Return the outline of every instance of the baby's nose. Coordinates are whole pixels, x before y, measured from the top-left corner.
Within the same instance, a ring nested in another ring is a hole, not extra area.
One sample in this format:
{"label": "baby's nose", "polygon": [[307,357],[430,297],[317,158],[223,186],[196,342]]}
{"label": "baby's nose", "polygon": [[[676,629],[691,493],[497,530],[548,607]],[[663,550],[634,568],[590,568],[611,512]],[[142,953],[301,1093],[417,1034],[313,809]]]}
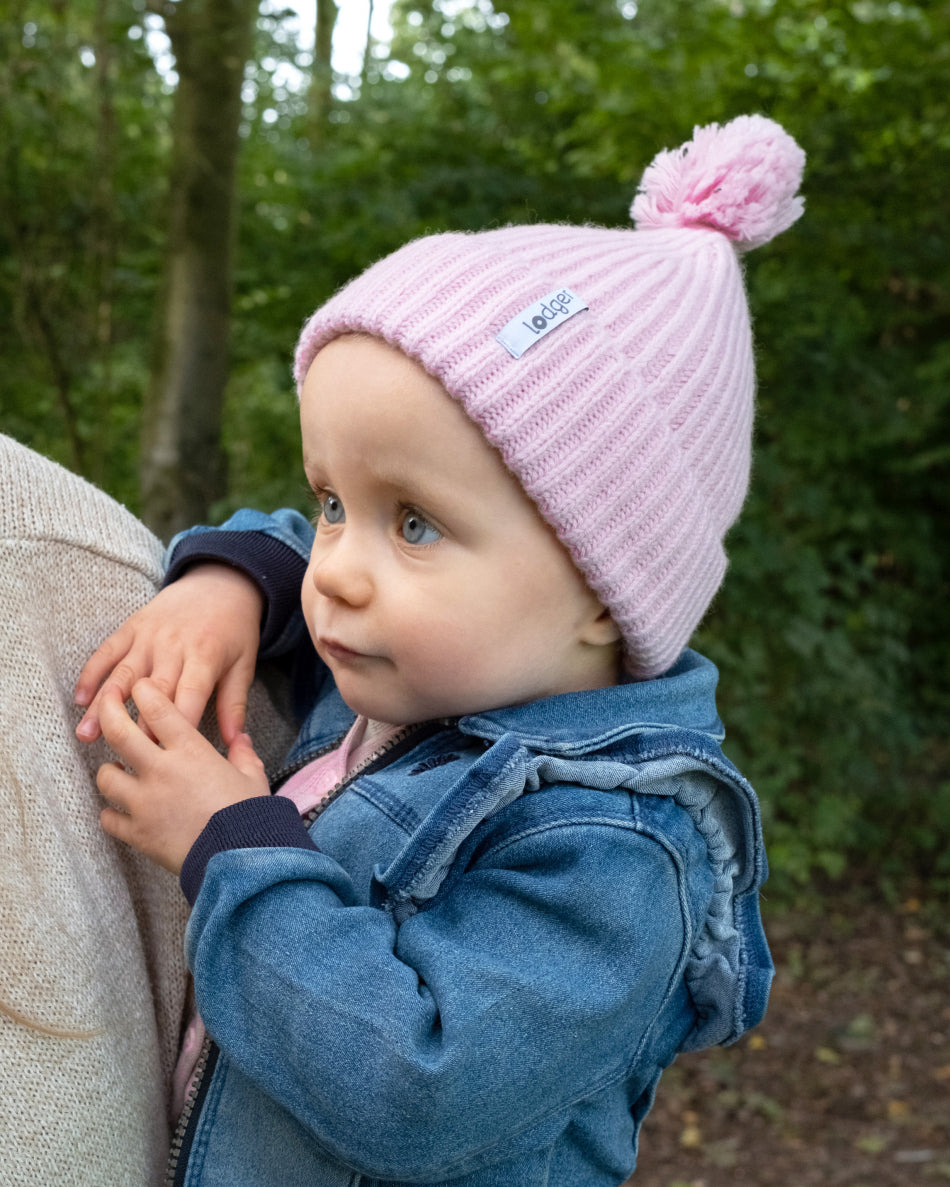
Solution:
{"label": "baby's nose", "polygon": [[315,589],[323,597],[342,601],[355,606],[365,605],[372,598],[373,584],[370,569],[367,559],[358,545],[343,538],[325,546],[319,555],[313,558],[311,574]]}

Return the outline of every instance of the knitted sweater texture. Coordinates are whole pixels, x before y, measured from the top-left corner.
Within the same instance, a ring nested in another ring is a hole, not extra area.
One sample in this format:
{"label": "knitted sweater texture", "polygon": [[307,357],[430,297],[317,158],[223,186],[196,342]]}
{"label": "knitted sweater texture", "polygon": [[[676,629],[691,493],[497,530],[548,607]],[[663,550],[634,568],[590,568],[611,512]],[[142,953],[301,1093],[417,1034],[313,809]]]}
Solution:
{"label": "knitted sweater texture", "polygon": [[[187,908],[175,878],[102,833],[95,771],[110,755],[102,742],[83,746],[73,735],[81,713],[72,703],[72,689],[82,665],[99,643],[156,592],[162,577],[162,544],[126,510],[81,479],[5,437],[0,437],[0,1122],[4,1187],[75,1183],[135,1187],[161,1182],[168,1150],[167,1095],[185,1007],[187,973],[182,940]],[[266,740],[269,728],[259,723],[256,737]]]}

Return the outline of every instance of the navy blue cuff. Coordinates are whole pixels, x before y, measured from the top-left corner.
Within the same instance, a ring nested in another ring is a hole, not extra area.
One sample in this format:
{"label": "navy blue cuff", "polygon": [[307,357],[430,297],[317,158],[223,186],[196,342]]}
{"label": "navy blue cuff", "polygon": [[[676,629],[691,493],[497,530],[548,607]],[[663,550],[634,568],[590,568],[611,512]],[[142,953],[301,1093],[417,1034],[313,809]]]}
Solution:
{"label": "navy blue cuff", "polygon": [[185,537],[174,549],[164,583],[169,584],[181,576],[188,567],[201,562],[214,562],[228,564],[240,570],[253,580],[264,596],[265,604],[262,617],[259,653],[264,657],[285,631],[293,616],[300,609],[300,590],[307,563],[293,548],[263,532],[251,530],[237,531],[222,529],[196,533]]}
{"label": "navy blue cuff", "polygon": [[318,851],[318,847],[313,843],[293,801],[283,796],[270,795],[249,798],[222,809],[213,815],[185,858],[180,874],[180,885],[190,905],[194,905],[203,880],[208,862],[219,852],[245,848],[294,847]]}

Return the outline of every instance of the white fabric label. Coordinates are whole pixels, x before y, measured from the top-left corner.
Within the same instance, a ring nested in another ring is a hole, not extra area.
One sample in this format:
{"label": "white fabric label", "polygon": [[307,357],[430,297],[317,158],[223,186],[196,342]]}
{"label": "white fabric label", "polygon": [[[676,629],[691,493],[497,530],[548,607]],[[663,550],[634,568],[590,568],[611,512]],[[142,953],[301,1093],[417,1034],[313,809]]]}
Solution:
{"label": "white fabric label", "polygon": [[589,308],[587,304],[567,288],[561,288],[549,294],[522,311],[506,324],[496,336],[496,340],[504,347],[513,358],[518,359],[536,342],[576,314]]}

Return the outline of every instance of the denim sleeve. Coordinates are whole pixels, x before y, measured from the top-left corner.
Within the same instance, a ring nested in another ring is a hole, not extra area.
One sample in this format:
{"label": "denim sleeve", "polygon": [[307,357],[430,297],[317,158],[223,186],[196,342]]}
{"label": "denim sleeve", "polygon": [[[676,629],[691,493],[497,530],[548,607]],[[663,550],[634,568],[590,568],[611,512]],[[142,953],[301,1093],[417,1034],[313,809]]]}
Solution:
{"label": "denim sleeve", "polygon": [[241,510],[218,528],[203,526],[192,528],[175,536],[166,553],[166,584],[176,580],[190,566],[204,560],[233,565],[254,580],[265,598],[261,629],[260,657],[265,659],[286,653],[294,647],[306,629],[300,607],[300,587],[306,569],[314,531],[304,516],[289,508],[268,515],[254,510]]}
{"label": "denim sleeve", "polygon": [[567,1111],[587,1095],[623,1078],[650,1041],[654,1023],[679,984],[689,942],[680,868],[668,849],[630,823],[589,822],[536,828],[481,856],[426,908],[399,923],[390,911],[358,904],[345,871],[326,854],[297,848],[228,850],[211,858],[191,916],[187,942],[201,1017],[233,1064],[297,1119],[331,1156],[371,1179],[434,1181],[466,1174],[491,1159],[493,1150],[547,1126],[564,1126]]}

